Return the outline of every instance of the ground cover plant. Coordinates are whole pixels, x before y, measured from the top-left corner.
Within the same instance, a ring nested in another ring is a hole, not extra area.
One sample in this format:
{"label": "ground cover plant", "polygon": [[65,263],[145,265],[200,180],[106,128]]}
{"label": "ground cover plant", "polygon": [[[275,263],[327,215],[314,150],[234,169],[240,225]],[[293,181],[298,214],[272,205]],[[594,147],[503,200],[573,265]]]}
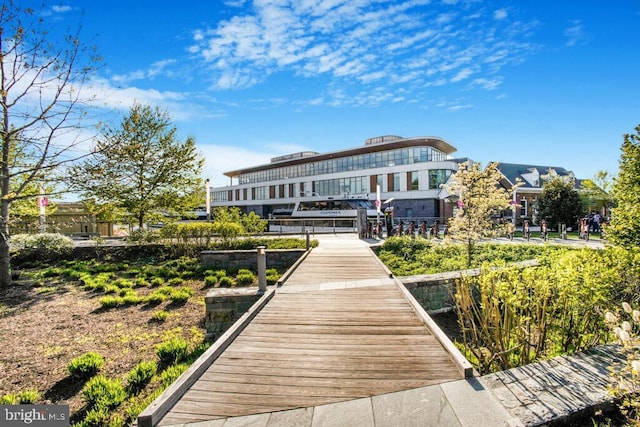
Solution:
{"label": "ground cover plant", "polygon": [[[257,286],[256,272],[247,270],[203,269],[196,258],[183,256],[173,259],[135,259],[122,261],[66,260],[48,264],[29,263],[22,266],[20,280],[0,293],[0,357],[0,398],[2,402],[69,403],[72,414],[72,423],[79,426],[113,425],[130,425],[142,410],[189,366],[209,345],[204,339],[204,296],[211,287],[232,286]],[[275,283],[283,272],[272,268],[267,271],[268,281]]]}
{"label": "ground cover plant", "polygon": [[[637,251],[612,246],[601,250],[585,249],[574,249],[564,246],[545,244],[498,244],[484,243],[476,255],[474,267],[482,267],[482,274],[477,277],[466,277],[457,282],[455,295],[458,329],[454,332],[460,349],[481,374],[523,365],[542,359],[586,349],[596,345],[611,341],[612,337],[604,321],[604,313],[623,302],[629,302],[637,306],[640,302],[640,256]],[[412,275],[466,269],[466,247],[454,243],[444,244],[423,239],[390,238],[378,250],[378,255],[396,275]],[[539,266],[525,269],[514,267],[510,263],[536,258],[539,262]]]}
{"label": "ground cover plant", "polygon": [[[449,243],[406,236],[388,238],[384,244],[376,249],[376,254],[385,265],[397,276],[405,276],[435,273],[467,269],[467,247],[461,244]],[[499,264],[528,260],[536,258],[546,254],[567,250],[566,246],[548,245],[519,244],[510,245],[491,243],[484,243],[479,245],[473,259],[471,267],[476,268],[488,263]]]}

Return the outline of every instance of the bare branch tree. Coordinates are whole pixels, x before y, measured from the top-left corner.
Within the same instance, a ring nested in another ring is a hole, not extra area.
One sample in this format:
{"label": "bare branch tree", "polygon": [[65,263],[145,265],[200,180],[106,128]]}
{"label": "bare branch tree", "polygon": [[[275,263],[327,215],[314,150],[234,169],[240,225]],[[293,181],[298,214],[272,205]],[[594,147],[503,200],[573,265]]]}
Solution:
{"label": "bare branch tree", "polygon": [[85,154],[88,138],[83,136],[82,127],[92,98],[87,96],[85,89],[100,59],[94,49],[80,43],[80,25],[76,32],[66,34],[62,40],[51,40],[53,33],[33,9],[21,7],[12,0],[5,0],[0,11],[0,136],[2,144],[0,163],[0,287],[8,286],[11,282],[9,243],[9,215],[12,202],[33,196],[32,187],[37,183],[53,189],[62,180],[65,165],[74,161]]}

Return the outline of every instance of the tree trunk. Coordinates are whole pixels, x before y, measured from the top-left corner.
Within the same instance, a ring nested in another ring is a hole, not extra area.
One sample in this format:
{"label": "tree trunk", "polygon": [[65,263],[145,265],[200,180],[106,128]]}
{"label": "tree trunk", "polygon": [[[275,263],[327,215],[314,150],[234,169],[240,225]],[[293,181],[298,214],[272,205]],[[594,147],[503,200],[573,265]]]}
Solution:
{"label": "tree trunk", "polygon": [[0,203],[0,288],[5,288],[10,286],[12,281],[10,261],[9,240],[9,231],[8,227],[9,213],[9,202],[6,200],[1,200]]}

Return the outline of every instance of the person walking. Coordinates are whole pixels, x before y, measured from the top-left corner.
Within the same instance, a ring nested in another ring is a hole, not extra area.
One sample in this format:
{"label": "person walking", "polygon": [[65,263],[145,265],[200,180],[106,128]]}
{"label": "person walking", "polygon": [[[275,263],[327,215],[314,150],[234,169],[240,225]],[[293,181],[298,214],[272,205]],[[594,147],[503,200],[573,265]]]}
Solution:
{"label": "person walking", "polygon": [[523,224],[523,236],[528,242],[530,238],[530,231],[529,224],[528,220],[525,220]]}
{"label": "person walking", "polygon": [[513,223],[510,219],[507,223],[506,228],[506,233],[508,238],[512,241],[513,239],[515,228]]}

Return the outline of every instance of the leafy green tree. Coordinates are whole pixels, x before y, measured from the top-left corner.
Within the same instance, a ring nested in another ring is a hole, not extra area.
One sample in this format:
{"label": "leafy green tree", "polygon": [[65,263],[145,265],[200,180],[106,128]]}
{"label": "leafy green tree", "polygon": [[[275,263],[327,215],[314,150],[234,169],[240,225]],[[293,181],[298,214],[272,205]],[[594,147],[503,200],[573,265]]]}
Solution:
{"label": "leafy green tree", "polygon": [[118,127],[105,126],[95,148],[95,154],[73,169],[72,178],[75,187],[87,198],[93,197],[100,203],[110,204],[127,212],[134,217],[139,227],[143,227],[146,220],[163,218],[162,213],[180,213],[194,208],[198,203],[196,196],[202,187],[202,181],[199,177],[203,163],[201,155],[197,152],[194,139],[190,137],[183,142],[178,140],[176,136],[177,128],[172,125],[168,113],[156,107],[136,104],[130,110],[128,116],[124,117]]}
{"label": "leafy green tree", "polygon": [[543,183],[542,191],[537,200],[536,207],[539,219],[545,219],[550,226],[554,226],[560,223],[564,223],[568,226],[575,227],[577,224],[583,212],[583,207],[580,195],[574,188],[574,180],[555,175]]}
{"label": "leafy green tree", "polygon": [[241,222],[247,234],[253,235],[254,234],[259,234],[265,231],[268,221],[262,218],[254,212],[249,212],[251,213],[241,216]]}
{"label": "leafy green tree", "polygon": [[611,212],[611,222],[606,231],[608,239],[614,244],[627,247],[640,245],[640,124],[635,128],[636,134],[625,134],[622,146],[619,173],[613,184],[612,195],[616,205]]}
{"label": "leafy green tree", "polygon": [[61,178],[60,169],[65,165],[77,160],[76,153],[84,153],[79,130],[85,122],[91,98],[86,96],[84,86],[100,59],[93,49],[80,42],[79,32],[70,32],[57,41],[49,27],[53,21],[42,19],[39,12],[11,0],[5,0],[0,9],[0,249],[0,288],[11,284],[9,241],[9,226],[12,203],[27,199],[35,203],[33,191],[42,182],[48,188]]}
{"label": "leafy green tree", "polygon": [[582,181],[580,188],[580,192],[585,208],[588,212],[599,211],[610,208],[612,201],[611,195],[609,194],[610,190],[611,182],[607,171],[598,171],[596,175],[593,179],[587,179]]}
{"label": "leafy green tree", "polygon": [[479,163],[471,163],[465,162],[460,164],[457,172],[450,177],[449,183],[443,186],[456,200],[457,206],[454,217],[449,220],[449,232],[457,239],[465,241],[467,249],[467,265],[471,267],[474,247],[481,238],[493,236],[502,230],[494,223],[493,216],[510,207],[511,199],[511,193],[499,185],[502,175],[497,168],[497,163],[490,163],[483,171]]}

